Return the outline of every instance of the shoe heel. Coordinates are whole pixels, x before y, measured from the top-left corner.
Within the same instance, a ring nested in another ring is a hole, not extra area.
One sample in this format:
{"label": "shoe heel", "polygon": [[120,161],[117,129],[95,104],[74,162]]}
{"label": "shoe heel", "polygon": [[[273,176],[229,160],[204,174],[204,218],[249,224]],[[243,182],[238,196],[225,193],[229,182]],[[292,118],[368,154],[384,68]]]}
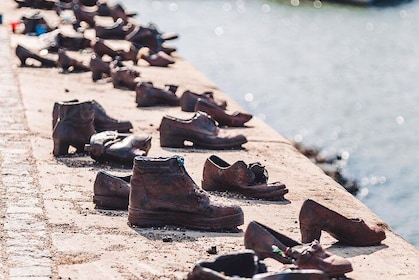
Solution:
{"label": "shoe heel", "polygon": [[53,155],[55,156],[59,156],[68,154],[68,150],[70,145],[68,142],[58,141],[60,140],[54,140],[54,144]]}
{"label": "shoe heel", "polygon": [[22,67],[25,66],[26,66],[26,61],[27,57],[25,56],[26,57],[18,56],[19,59]]}
{"label": "shoe heel", "polygon": [[89,153],[90,156],[94,159],[99,162],[102,162],[103,160],[103,156],[105,152],[105,148],[101,145],[89,144],[85,144],[84,147],[84,151]]}
{"label": "shoe heel", "polygon": [[301,224],[300,222],[300,228],[302,243],[309,243],[313,241],[313,240],[317,240],[320,241],[321,233],[321,229],[320,227],[306,224]]}
{"label": "shoe heel", "polygon": [[186,139],[184,137],[176,136],[168,134],[162,134],[161,132],[160,137],[160,146],[162,147],[181,148],[185,147],[185,145],[184,143]]}
{"label": "shoe heel", "polygon": [[93,70],[92,71],[92,78],[93,82],[95,82],[100,79],[102,78],[102,73],[101,71]]}

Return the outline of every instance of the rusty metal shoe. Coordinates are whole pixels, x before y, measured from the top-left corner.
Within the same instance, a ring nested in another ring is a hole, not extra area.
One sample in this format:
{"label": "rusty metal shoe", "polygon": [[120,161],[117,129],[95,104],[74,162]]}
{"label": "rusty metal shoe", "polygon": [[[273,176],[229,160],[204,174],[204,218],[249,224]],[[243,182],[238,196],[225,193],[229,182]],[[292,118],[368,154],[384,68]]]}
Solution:
{"label": "rusty metal shoe", "polygon": [[192,271],[187,276],[187,280],[217,280],[240,279],[252,279],[253,276],[259,273],[266,273],[266,266],[258,261],[252,250],[245,250],[245,251],[224,255],[218,257],[211,261],[201,261],[197,262]]}
{"label": "rusty metal shoe", "polygon": [[[55,42],[55,48],[63,48],[72,51],[76,51],[83,50],[90,47],[92,43],[90,39],[84,37],[84,35],[78,36],[71,36],[65,35],[60,32],[56,35]],[[48,51],[52,51],[51,47]]]}
{"label": "rusty metal shoe", "polygon": [[181,148],[186,147],[185,142],[186,141],[192,142],[193,147],[197,148],[221,150],[224,149],[240,149],[240,147],[247,142],[246,136],[239,134],[233,134],[225,130],[218,128],[217,123],[205,113],[201,112],[197,112],[191,119],[181,119],[169,116],[164,116],[159,127],[160,137],[160,143],[161,147]]}
{"label": "rusty metal shoe", "polygon": [[131,69],[127,67],[122,67],[115,65],[119,62],[115,61],[112,61],[110,65],[111,73],[111,77],[114,88],[123,88],[131,90],[135,90],[137,84],[141,81],[139,77],[140,77],[140,73],[135,70]]}
{"label": "rusty metal shoe", "polygon": [[118,120],[113,118],[108,115],[107,114],[105,110],[97,101],[93,100],[92,101],[93,107],[95,111],[95,114],[94,125],[97,132],[108,131],[129,132],[133,127],[131,122],[126,120]]}
{"label": "rusty metal shoe", "polygon": [[55,126],[54,125],[52,136],[54,143],[53,156],[59,156],[68,154],[69,145],[76,148],[78,153],[84,152],[84,145],[90,142],[90,138],[95,132],[93,123],[94,121],[94,111],[92,102],[88,101],[86,102],[74,102],[67,104],[62,104],[59,109],[58,116]]}
{"label": "rusty metal shoe", "polygon": [[147,62],[150,66],[163,67],[167,67],[170,65],[175,63],[175,61],[173,57],[166,53],[162,51],[160,51],[156,53],[150,53],[150,49],[146,47],[144,47],[138,50],[137,51],[137,60],[141,59]]}
{"label": "rusty metal shoe", "polygon": [[136,93],[136,102],[139,107],[146,107],[162,105],[173,106],[179,106],[179,98],[176,96],[175,91],[168,89],[162,89],[154,87],[152,83],[148,82],[142,82],[137,85],[135,89]]}
{"label": "rusty metal shoe", "polygon": [[251,114],[239,112],[234,112],[230,114],[212,102],[208,101],[207,99],[203,99],[199,98],[195,106],[194,111],[202,111],[210,115],[213,119],[217,121],[220,126],[239,127],[243,127],[245,123],[251,120],[253,116]]}
{"label": "rusty metal shoe", "polygon": [[72,9],[77,22],[82,22],[82,21],[86,23],[91,27],[94,28],[96,24],[95,17],[97,14],[97,12],[88,11],[83,5],[75,4]]}
{"label": "rusty metal shoe", "polygon": [[[108,131],[129,132],[133,127],[131,121],[122,120],[118,120],[113,118],[108,115],[103,107],[95,100],[91,100],[92,106],[94,110],[94,127],[96,132]],[[60,108],[64,104],[68,104],[77,103],[80,101],[77,99],[72,99],[74,100],[56,102],[54,103],[52,115],[52,128],[54,128],[56,123],[59,116],[59,112]]]}
{"label": "rusty metal shoe", "polygon": [[117,56],[119,56],[119,52],[118,51],[113,49],[105,43],[105,42],[102,38],[96,37],[96,38],[91,44],[92,49],[97,56],[102,57],[106,55],[112,58],[114,58]]}
{"label": "rusty metal shoe", "polygon": [[93,50],[97,56],[102,57],[106,55],[113,59],[117,59],[120,61],[133,61],[134,64],[137,64],[138,60],[137,55],[138,57],[138,49],[131,44],[130,49],[127,51],[120,49],[115,50],[106,44],[104,40],[98,37],[91,43],[91,46]]}
{"label": "rusty metal shoe", "polygon": [[92,72],[92,79],[95,83],[98,80],[102,79],[104,77],[109,77],[110,75],[110,63],[104,61],[99,57],[95,54],[92,54],[89,64],[89,66]]}
{"label": "rusty metal shoe", "polygon": [[322,230],[326,231],[332,236],[341,242],[354,246],[368,246],[377,245],[386,238],[384,229],[378,226],[369,226],[362,220],[357,218],[353,219],[347,218],[340,214],[308,198],[303,204],[300,210],[299,218],[302,241],[306,243],[310,242],[316,239],[320,240]]}
{"label": "rusty metal shoe", "polygon": [[28,59],[32,59],[37,61],[40,63],[40,67],[55,67],[57,64],[56,60],[42,56],[18,44],[15,50],[15,54],[19,59],[21,63],[21,66],[28,66],[27,61]]}
{"label": "rusty metal shoe", "polygon": [[206,192],[199,188],[187,172],[184,165],[184,160],[181,156],[163,157],[156,158],[150,157],[138,156],[134,160],[133,174],[131,180],[131,190],[129,199],[128,220],[131,225],[142,227],[146,227],[172,225],[195,229],[208,231],[237,230],[237,226],[242,225],[244,218],[242,209],[238,206],[228,206],[211,202]]}
{"label": "rusty metal shoe", "polygon": [[302,249],[299,253],[299,256],[294,260],[294,264],[301,269],[318,269],[329,275],[330,277],[341,276],[354,270],[353,269],[351,263],[346,259],[340,256],[334,255],[329,252],[325,251],[317,240],[315,240],[309,244],[304,245]]}
{"label": "rusty metal shoe", "polygon": [[200,94],[192,92],[188,90],[186,90],[182,95],[180,99],[180,104],[182,111],[189,112],[194,112],[196,104],[200,98],[208,101],[209,102],[214,104],[224,110],[225,110],[227,106],[227,102],[225,100],[221,100],[215,99],[213,92],[208,91]]}
{"label": "rusty metal shoe", "polygon": [[133,166],[133,161],[136,156],[146,156],[151,146],[151,136],[146,134],[137,136],[138,135],[119,133],[115,131],[105,131],[94,134],[90,139],[90,144],[85,144],[85,151],[87,151],[92,158],[99,162],[111,162],[120,163],[129,166]]}
{"label": "rusty metal shoe", "polygon": [[247,164],[243,161],[238,161],[231,165],[216,155],[211,155],[205,162],[203,170],[202,189],[209,191],[232,191],[242,194],[247,197],[275,201],[284,200],[284,195],[289,192],[284,184],[279,182],[267,183],[268,179],[268,172],[262,164],[258,162]]}
{"label": "rusty metal shoe", "polygon": [[126,210],[128,206],[130,187],[129,183],[132,175],[124,176],[119,176],[113,175],[105,171],[99,171],[94,182],[94,190],[93,201],[97,208],[103,209],[116,210]]}
{"label": "rusty metal shoe", "polygon": [[302,244],[270,228],[260,223],[255,221],[251,221],[248,225],[244,237],[244,245],[246,249],[254,250],[256,255],[262,260],[268,258],[272,258],[282,263],[287,264],[291,264],[294,260],[289,256],[284,254],[280,254],[273,252],[272,246],[276,246],[285,252],[286,248],[293,248]]}
{"label": "rusty metal shoe", "polygon": [[331,276],[338,276],[352,271],[352,265],[348,260],[342,257],[331,254],[323,249],[317,240],[309,244],[302,244],[258,222],[252,221],[247,227],[244,238],[244,244],[246,248],[254,250],[256,255],[262,260],[266,258],[272,258],[282,263],[287,264],[293,263],[300,269],[318,269]]}
{"label": "rusty metal shoe", "polygon": [[94,27],[96,36],[103,39],[107,39],[124,40],[127,33],[131,31],[135,27],[130,23],[126,23],[121,19],[117,19],[113,25],[107,26],[97,25]]}
{"label": "rusty metal shoe", "polygon": [[90,71],[90,68],[82,62],[76,59],[69,56],[64,49],[59,49],[58,51],[58,55],[57,66],[61,68],[64,72],[85,72]]}

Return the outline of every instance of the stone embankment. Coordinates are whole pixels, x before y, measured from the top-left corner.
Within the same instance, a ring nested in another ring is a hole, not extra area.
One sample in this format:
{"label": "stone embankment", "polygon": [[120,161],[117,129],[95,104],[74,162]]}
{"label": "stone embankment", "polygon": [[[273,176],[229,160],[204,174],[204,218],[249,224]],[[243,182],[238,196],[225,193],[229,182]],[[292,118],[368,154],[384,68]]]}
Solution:
{"label": "stone embankment", "polygon": [[[3,14],[3,23],[0,27],[1,48],[0,55],[0,111],[0,161],[1,167],[0,200],[1,206],[0,279],[184,279],[198,260],[214,258],[207,251],[215,245],[217,256],[243,250],[243,236],[247,225],[254,220],[264,224],[296,240],[301,240],[298,217],[302,202],[310,198],[346,216],[364,219],[369,225],[379,225],[385,229],[387,237],[379,246],[357,247],[345,246],[326,233],[322,234],[320,242],[331,253],[347,258],[352,264],[354,271],[345,275],[352,279],[419,279],[419,251],[395,233],[376,215],[298,151],[289,141],[277,133],[267,124],[255,117],[243,128],[229,128],[231,132],[245,134],[248,140],[243,150],[214,151],[210,150],[162,148],[159,144],[159,125],[164,114],[188,119],[193,113],[182,112],[178,107],[164,107],[138,108],[135,103],[135,91],[115,89],[109,81],[92,82],[91,73],[63,73],[57,68],[20,67],[20,63],[13,53],[17,43],[35,48],[39,45],[38,38],[11,33],[9,23],[18,19],[23,14],[29,12],[28,8],[17,9],[13,0],[3,0],[0,5],[0,10]],[[213,153],[230,163],[241,159],[248,163],[258,161],[265,165],[270,174],[269,181],[282,181],[289,190],[285,201],[276,202],[247,199],[237,195],[210,193],[210,200],[242,206],[244,214],[244,223],[237,232],[208,232],[188,230],[180,227],[136,228],[127,226],[127,211],[100,210],[92,203],[93,183],[99,170],[106,170],[115,174],[130,174],[131,170],[124,167],[97,163],[87,155],[77,155],[55,158],[52,154],[53,145],[51,123],[53,102],[74,99],[97,100],[113,118],[130,120],[134,124],[133,133],[153,135],[150,157],[163,157],[177,155],[184,157],[186,170],[195,182],[200,186],[204,162]],[[217,97],[227,100],[229,111],[243,110],[236,102],[181,57],[176,57],[176,63],[167,68],[150,67],[146,65],[131,66],[141,72],[141,79],[151,81],[157,86],[172,84],[179,85],[178,93],[189,89],[196,92],[213,91]],[[280,271],[285,267],[269,258],[266,262],[269,271]],[[87,63],[90,59],[91,51],[72,53]],[[42,11],[53,24],[59,20],[54,11]],[[119,42],[110,42],[116,47],[127,47]],[[90,29],[85,36],[94,36]],[[72,26],[62,26],[68,31]]]}

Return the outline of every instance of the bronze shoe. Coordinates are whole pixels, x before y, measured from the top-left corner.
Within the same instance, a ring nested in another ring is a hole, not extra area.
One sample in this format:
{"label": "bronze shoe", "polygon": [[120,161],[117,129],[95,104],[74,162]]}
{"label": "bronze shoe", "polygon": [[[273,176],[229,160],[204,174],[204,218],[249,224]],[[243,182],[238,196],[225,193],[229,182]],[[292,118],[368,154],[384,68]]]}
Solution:
{"label": "bronze shoe", "polygon": [[129,132],[133,127],[131,122],[126,120],[118,120],[113,118],[108,115],[107,114],[105,110],[97,101],[93,100],[92,101],[93,107],[95,111],[94,123],[95,129],[97,132],[108,131]]}
{"label": "bronze shoe", "polygon": [[251,114],[239,112],[235,112],[231,114],[229,114],[224,110],[212,102],[208,101],[208,99],[203,99],[199,98],[195,106],[195,111],[201,111],[205,112],[218,122],[220,126],[239,127],[243,127],[245,123],[249,121],[253,117]]}
{"label": "bronze shoe", "polygon": [[[285,254],[286,249],[301,245],[302,244],[262,224],[255,221],[251,221],[248,225],[244,237],[244,245],[246,249],[254,250],[259,259],[263,260],[267,258],[272,258],[280,262],[285,264],[289,264],[293,263],[293,259],[291,255]],[[273,251],[272,246],[276,246],[277,247],[284,252],[283,254],[279,254]]]}
{"label": "bronze shoe", "polygon": [[120,163],[129,166],[133,166],[133,159],[137,156],[146,156],[151,146],[151,136],[146,134],[138,136],[131,134],[125,134],[114,131],[104,131],[94,134],[90,139],[90,144],[85,144],[85,151],[89,152],[90,156],[98,162],[111,162]]}
{"label": "bronze shoe", "polygon": [[92,54],[91,59],[89,63],[90,70],[92,71],[92,79],[94,82],[101,79],[105,76],[105,77],[109,77],[110,75],[110,63],[104,61],[99,57],[95,54]]}
{"label": "bronze shoe", "polygon": [[194,112],[196,104],[200,98],[208,101],[209,102],[214,104],[224,110],[225,110],[227,106],[227,102],[224,100],[215,100],[213,92],[208,91],[201,94],[195,93],[188,90],[182,94],[182,95],[180,99],[180,105],[182,110],[188,112]]}
{"label": "bronze shoe", "polygon": [[352,271],[352,265],[347,259],[332,254],[324,250],[318,242],[317,239],[310,244],[303,245],[296,241],[258,222],[252,221],[247,227],[244,238],[244,244],[246,248],[254,250],[256,255],[262,260],[266,258],[272,258],[282,263],[287,264],[293,263],[300,269],[318,269],[331,276],[338,276]]}
{"label": "bronze shoe", "polygon": [[130,188],[129,183],[132,175],[124,176],[116,176],[104,171],[99,171],[94,182],[94,192],[93,201],[97,208],[113,210],[126,210],[128,207],[129,196]]}
{"label": "bronze shoe", "polygon": [[27,64],[27,59],[32,59],[37,61],[40,63],[40,67],[54,67],[58,64],[55,60],[41,56],[18,44],[15,50],[16,55],[19,59],[21,63],[21,66],[26,66]]}
{"label": "bronze shoe", "polygon": [[130,23],[126,23],[121,19],[117,19],[115,23],[109,26],[95,25],[94,29],[95,29],[96,36],[102,39],[107,39],[124,40],[127,34],[133,30],[134,26]]}
{"label": "bronze shoe", "polygon": [[[138,25],[133,27],[131,31],[126,34],[125,39],[126,40],[143,46],[148,47],[152,50],[157,50],[157,45],[158,45],[156,36],[153,33],[149,28],[142,26]],[[147,45],[150,44],[150,46]]]}
{"label": "bronze shoe", "polygon": [[97,56],[102,57],[106,55],[112,58],[114,58],[120,55],[120,52],[111,48],[112,47],[108,46],[102,38],[96,37],[97,38],[93,41],[91,46],[94,52]]}
{"label": "bronze shoe", "polygon": [[231,191],[240,193],[247,197],[269,200],[284,200],[284,195],[289,192],[285,185],[279,182],[267,183],[268,179],[268,171],[258,162],[249,164],[249,165],[242,161],[238,161],[231,165],[215,155],[211,155],[205,162],[203,170],[202,189],[209,191]]}
{"label": "bronze shoe", "polygon": [[121,49],[115,50],[113,49],[105,43],[103,39],[97,37],[93,43],[92,44],[92,48],[95,53],[100,57],[102,57],[106,55],[112,58],[113,59],[117,59],[120,61],[132,61],[135,66],[138,62],[139,57],[138,54],[138,49],[134,46],[131,43],[130,49],[127,51]]}
{"label": "bronze shoe", "polygon": [[217,123],[205,113],[201,112],[197,112],[191,119],[181,119],[169,116],[164,116],[159,127],[160,135],[160,143],[161,147],[181,148],[186,147],[185,141],[189,141],[193,143],[193,147],[207,149],[228,149],[241,148],[241,145],[247,143],[247,138],[243,135],[232,134],[225,130],[218,128]]}
{"label": "bronze shoe", "polygon": [[90,71],[89,67],[83,64],[83,62],[69,56],[64,49],[59,49],[58,52],[58,56],[57,65],[65,72],[69,72],[67,71],[74,72],[85,72]]}
{"label": "bronze shoe", "polygon": [[74,102],[67,104],[62,104],[59,108],[57,121],[53,129],[52,137],[54,142],[53,156],[59,156],[68,154],[69,145],[77,149],[76,153],[84,152],[84,145],[90,142],[90,138],[95,132],[93,123],[94,121],[94,111],[92,102],[89,101],[85,102]]}
{"label": "bronze shoe", "polygon": [[320,241],[321,231],[323,230],[327,232],[336,239],[344,243],[354,246],[366,246],[377,245],[386,238],[384,229],[377,226],[370,227],[362,219],[350,219],[308,198],[303,204],[300,211],[299,218],[302,241],[306,243],[310,242],[316,239]]}
{"label": "bronze shoe", "polygon": [[[95,100],[91,100],[92,106],[94,110],[94,127],[96,132],[109,131],[127,132],[133,128],[132,123],[129,121],[121,120],[117,120],[113,118],[108,115],[103,107]],[[59,116],[59,111],[61,107],[65,104],[69,105],[71,104],[75,104],[79,103],[79,100],[73,99],[74,100],[55,102],[54,104],[52,116],[52,127],[54,128],[56,123]]]}
{"label": "bronze shoe", "polygon": [[174,156],[166,158],[157,158],[138,156],[134,160],[133,174],[131,180],[131,190],[129,199],[128,220],[131,225],[142,227],[173,225],[199,230],[214,231],[229,229],[237,230],[237,226],[242,225],[244,219],[242,209],[238,206],[227,206],[211,202],[206,192],[200,189],[189,175],[184,166],[184,159],[179,156]]}
{"label": "bronze shoe", "polygon": [[150,53],[150,50],[146,47],[144,47],[137,51],[137,57],[138,59],[142,59],[147,62],[150,66],[163,67],[167,67],[170,65],[175,63],[175,61],[172,56],[169,55],[162,51],[160,51],[156,53]]}
{"label": "bronze shoe", "polygon": [[175,91],[167,90],[154,87],[152,83],[148,82],[142,82],[137,85],[135,90],[136,92],[136,102],[139,107],[146,107],[162,105],[175,106],[179,106],[179,98],[176,96]]}
{"label": "bronze shoe", "polygon": [[196,264],[191,272],[187,276],[187,280],[216,280],[241,279],[252,279],[253,276],[257,274],[266,272],[266,267],[256,259],[253,250],[245,250],[245,251],[224,255],[218,257],[211,261],[200,261]]}
{"label": "bronze shoe", "polygon": [[297,258],[295,259],[294,263],[298,268],[303,269],[318,269],[322,271],[331,277],[340,276],[353,271],[351,263],[346,259],[342,257],[332,254],[324,250],[317,240],[315,240],[309,244],[305,245]]}
{"label": "bronze shoe", "polygon": [[114,88],[125,88],[131,90],[135,90],[137,84],[141,81],[139,77],[140,77],[140,73],[135,70],[124,67],[117,66],[118,62],[114,61],[110,64],[110,66],[112,83],[113,83]]}
{"label": "bronze shoe", "polygon": [[[68,36],[61,33],[58,33],[56,37],[56,44],[55,48],[57,48],[56,52],[57,50],[58,52],[58,48],[61,48],[72,51],[76,51],[83,50],[90,47],[91,45],[91,40],[82,36]],[[49,50],[52,51],[51,47]]]}
{"label": "bronze shoe", "polygon": [[90,27],[94,28],[96,24],[95,20],[95,16],[98,14],[96,12],[92,12],[85,9],[83,5],[75,4],[72,9],[77,22],[83,22],[87,23]]}

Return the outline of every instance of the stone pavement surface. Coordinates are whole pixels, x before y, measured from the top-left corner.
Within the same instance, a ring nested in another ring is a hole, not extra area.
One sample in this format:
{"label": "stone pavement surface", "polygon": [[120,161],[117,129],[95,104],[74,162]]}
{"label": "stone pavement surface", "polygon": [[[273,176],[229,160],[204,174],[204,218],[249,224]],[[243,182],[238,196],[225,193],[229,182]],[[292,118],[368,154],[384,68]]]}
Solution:
{"label": "stone pavement surface", "polygon": [[[214,258],[205,251],[212,246],[217,246],[217,256],[243,250],[243,232],[250,221],[256,220],[296,240],[300,240],[298,213],[304,199],[311,198],[349,217],[360,217],[370,224],[386,225],[373,212],[347,192],[300,153],[285,139],[256,117],[252,119],[247,128],[236,128],[231,131],[245,134],[249,141],[242,151],[219,151],[160,148],[157,129],[164,114],[180,117],[190,117],[190,113],[181,112],[179,108],[137,108],[135,104],[135,92],[113,88],[110,82],[92,83],[90,73],[63,74],[56,68],[19,67],[20,63],[13,53],[17,42],[36,47],[36,38],[10,33],[6,25],[0,26],[0,94],[0,102],[1,224],[0,279],[183,279],[198,260]],[[134,125],[134,134],[148,133],[153,137],[149,157],[180,155],[185,158],[185,167],[196,183],[200,185],[203,164],[209,155],[216,154],[231,163],[241,159],[248,163],[258,161],[262,162],[269,172],[270,180],[284,182],[290,191],[283,202],[271,202],[247,199],[229,194],[210,193],[211,200],[242,206],[246,220],[239,232],[203,232],[174,227],[150,228],[132,228],[127,225],[127,212],[96,209],[92,201],[94,179],[99,169],[118,174],[128,174],[132,171],[122,167],[96,163],[91,157],[78,155],[56,158],[52,157],[51,115],[54,102],[73,99],[98,101],[113,118],[130,120]],[[419,279],[419,252],[390,229],[386,228],[387,237],[380,246],[362,247],[343,246],[326,233],[322,234],[321,243],[328,251],[349,259],[355,270],[346,276],[352,279]],[[140,65],[141,77],[160,86],[170,82],[179,86],[179,92],[188,89],[198,92],[211,89],[218,96],[226,99],[232,111],[242,109],[203,75],[179,56],[174,66],[164,69]],[[280,271],[284,266],[272,260],[265,260],[270,271]],[[17,19],[21,11],[10,9],[7,19]],[[91,53],[72,53],[87,60]],[[48,17],[54,19],[55,13],[51,12]]]}
{"label": "stone pavement surface", "polygon": [[0,133],[1,137],[0,146],[1,172],[1,236],[2,260],[0,274],[1,279],[12,279],[29,277],[39,279],[49,279],[52,275],[51,242],[46,223],[43,201],[36,175],[36,167],[32,153],[30,140],[31,136],[28,129],[21,98],[20,90],[13,67],[13,55],[10,48],[8,29],[2,25],[0,29],[0,78],[0,106],[1,110],[0,121]]}

